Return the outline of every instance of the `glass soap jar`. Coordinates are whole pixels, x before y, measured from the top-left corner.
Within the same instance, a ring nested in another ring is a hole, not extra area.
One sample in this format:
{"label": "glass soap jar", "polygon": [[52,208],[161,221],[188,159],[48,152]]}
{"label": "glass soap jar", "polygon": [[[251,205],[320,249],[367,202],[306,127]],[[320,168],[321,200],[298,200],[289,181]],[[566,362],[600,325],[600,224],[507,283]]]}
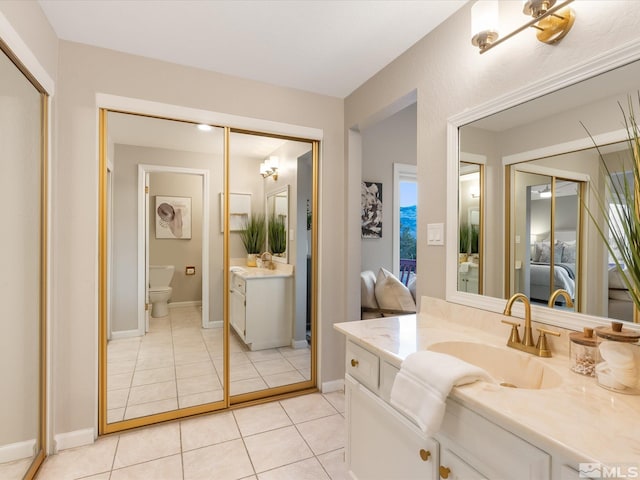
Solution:
{"label": "glass soap jar", "polygon": [[596,371],[596,365],[599,361],[599,353],[597,341],[592,328],[585,328],[582,332],[574,332],[570,334],[570,355],[573,362],[571,369],[574,372],[583,375],[595,377]]}

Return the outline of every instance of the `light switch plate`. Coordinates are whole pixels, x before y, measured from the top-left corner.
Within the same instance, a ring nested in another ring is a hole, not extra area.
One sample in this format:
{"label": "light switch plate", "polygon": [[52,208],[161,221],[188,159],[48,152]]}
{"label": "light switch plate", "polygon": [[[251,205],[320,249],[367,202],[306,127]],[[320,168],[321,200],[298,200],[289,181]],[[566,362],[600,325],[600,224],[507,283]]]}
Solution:
{"label": "light switch plate", "polygon": [[436,223],[432,224],[427,224],[427,245],[442,246],[444,245],[444,223]]}

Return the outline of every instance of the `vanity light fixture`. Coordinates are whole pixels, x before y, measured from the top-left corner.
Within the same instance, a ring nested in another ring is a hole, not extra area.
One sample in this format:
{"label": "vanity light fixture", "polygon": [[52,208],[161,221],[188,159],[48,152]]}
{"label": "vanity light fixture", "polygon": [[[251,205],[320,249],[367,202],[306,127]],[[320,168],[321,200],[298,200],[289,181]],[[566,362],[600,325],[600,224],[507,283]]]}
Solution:
{"label": "vanity light fixture", "polygon": [[566,0],[556,5],[556,0],[525,0],[523,6],[523,13],[533,18],[528,22],[498,40],[498,20],[499,8],[497,0],[479,0],[471,8],[472,24],[472,44],[478,47],[481,54],[530,27],[538,30],[536,35],[539,41],[549,44],[555,44],[565,37],[572,27],[575,20],[575,12],[567,6],[575,0]]}
{"label": "vanity light fixture", "polygon": [[266,177],[272,176],[275,182],[278,178],[279,157],[273,155],[260,164],[260,173],[263,178],[268,178]]}
{"label": "vanity light fixture", "polygon": [[552,193],[548,185],[543,189],[538,192],[540,197],[541,198],[551,198],[552,194]]}

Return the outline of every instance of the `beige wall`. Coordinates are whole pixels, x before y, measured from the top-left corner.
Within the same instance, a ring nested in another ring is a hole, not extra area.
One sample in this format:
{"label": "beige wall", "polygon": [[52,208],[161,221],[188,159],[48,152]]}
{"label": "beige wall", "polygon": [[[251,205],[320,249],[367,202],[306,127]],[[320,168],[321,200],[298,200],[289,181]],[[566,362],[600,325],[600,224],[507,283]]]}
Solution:
{"label": "beige wall", "polygon": [[[572,5],[578,15],[575,24],[568,36],[555,46],[549,46],[536,41],[533,32],[524,32],[481,56],[470,44],[470,2],[444,23],[381,71],[345,99],[345,128],[356,129],[393,103],[417,88],[418,108],[418,137],[417,141],[419,196],[418,232],[425,232],[428,223],[446,222],[446,168],[447,148],[446,125],[449,117],[521,87],[535,80],[567,69],[576,64],[637,39],[640,1],[610,1],[605,2],[577,2]],[[418,240],[418,271],[429,271],[431,278],[445,278],[445,247],[429,246]],[[427,295],[445,298],[445,282],[429,280],[418,278],[418,295]],[[505,7],[513,9],[500,19],[511,24],[523,23],[526,19],[522,14],[518,2],[504,2]],[[349,223],[347,235],[349,252],[358,252],[360,243],[358,227]],[[358,187],[359,180],[353,170],[346,169],[349,192]],[[346,276],[349,287],[353,288],[358,273],[351,264]],[[358,205],[353,205],[354,197],[349,193],[349,214],[352,219]]]}
{"label": "beige wall", "polygon": [[383,186],[382,190],[383,216],[382,239],[362,239],[362,270],[373,270],[376,274],[381,266],[393,272],[393,225],[395,213],[393,200],[394,196],[394,187],[393,164],[398,163],[416,165],[416,104],[412,104],[394,115],[362,130],[362,148],[363,154],[362,181],[375,182],[381,182]]}
{"label": "beige wall", "polygon": [[61,334],[54,339],[54,361],[53,410],[56,434],[92,427],[96,424],[97,405],[97,230],[98,127],[95,95],[99,92],[323,129],[321,169],[322,198],[321,227],[321,249],[331,254],[321,257],[321,279],[320,328],[322,381],[338,379],[343,375],[343,338],[332,330],[332,323],[344,320],[344,274],[342,267],[345,254],[343,207],[344,203],[343,162],[343,100],[278,87],[92,47],[60,41],[59,98],[57,122],[58,170],[63,173],[53,186],[55,207],[52,220],[55,225],[56,261],[53,284],[57,300],[54,305],[54,323]]}

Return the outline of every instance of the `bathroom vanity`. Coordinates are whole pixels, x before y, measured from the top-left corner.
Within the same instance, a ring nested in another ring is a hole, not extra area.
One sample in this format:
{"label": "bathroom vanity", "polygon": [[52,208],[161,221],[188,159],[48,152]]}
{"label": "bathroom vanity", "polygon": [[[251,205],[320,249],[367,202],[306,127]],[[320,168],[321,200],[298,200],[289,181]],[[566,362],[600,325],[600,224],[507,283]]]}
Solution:
{"label": "bathroom vanity", "polygon": [[240,268],[234,267],[231,272],[229,314],[231,326],[246,345],[252,350],[259,350],[286,346],[290,346],[292,339],[293,317],[292,307],[293,303],[293,272],[289,265],[275,270],[260,268],[244,267]]}
{"label": "bathroom vanity", "polygon": [[[622,475],[630,468],[628,478],[640,473],[640,440],[639,425],[640,397],[613,393],[598,387],[595,379],[570,372],[571,361],[564,353],[549,359],[542,359],[504,347],[509,330],[504,328],[505,338],[492,335],[478,328],[450,321],[447,315],[476,320],[483,316],[484,322],[502,319],[501,315],[424,297],[422,302],[435,307],[437,313],[412,315],[336,324],[335,328],[347,336],[345,386],[347,423],[346,466],[353,479],[474,479],[478,478],[552,480],[578,479],[587,462]],[[440,429],[433,437],[426,436],[413,421],[394,408],[390,402],[391,389],[403,359],[413,352],[426,349],[452,354],[468,361],[475,358],[494,378],[503,377],[520,388],[512,388],[482,381],[454,388],[448,398],[445,416]]]}

